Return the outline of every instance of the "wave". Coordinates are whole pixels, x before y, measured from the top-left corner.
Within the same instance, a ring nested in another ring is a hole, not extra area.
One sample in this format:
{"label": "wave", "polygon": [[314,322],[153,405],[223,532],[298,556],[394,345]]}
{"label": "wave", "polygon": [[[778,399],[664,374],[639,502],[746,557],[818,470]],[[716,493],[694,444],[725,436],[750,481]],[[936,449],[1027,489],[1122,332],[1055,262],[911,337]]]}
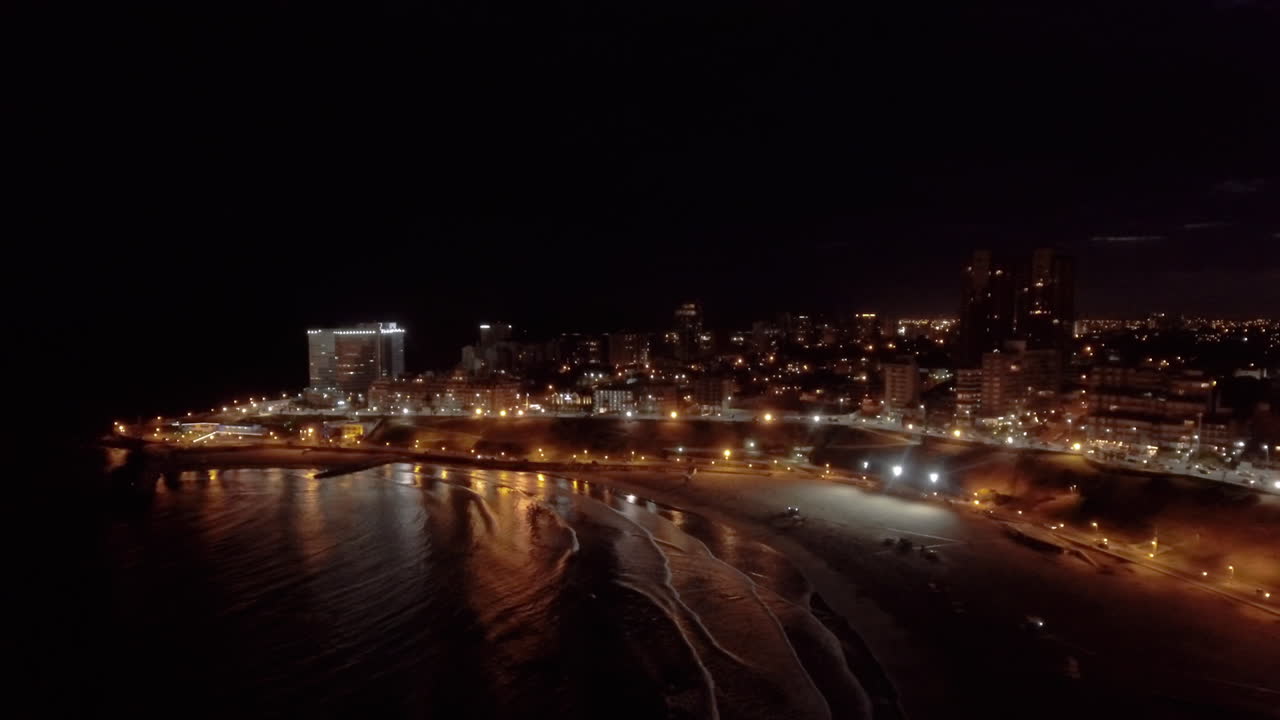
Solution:
{"label": "wave", "polygon": [[[646,502],[619,495],[602,486],[570,481],[533,485],[522,474],[512,474],[505,483],[553,511],[576,540],[580,534],[609,546],[615,567],[614,576],[605,580],[646,601],[688,652],[691,671],[702,679],[701,716],[830,718],[835,714],[826,694],[839,694],[841,716],[871,716],[868,696],[844,662],[840,642],[807,608],[808,588],[800,603],[754,581],[747,573],[716,556],[705,542],[681,529]],[[792,640],[792,635],[803,637],[808,661],[838,668],[838,672],[825,672],[824,687],[820,688]],[[640,645],[631,649],[643,655],[662,655],[670,651]],[[773,550],[753,543],[748,552],[776,554]],[[671,698],[673,704],[689,706],[689,698]]]}

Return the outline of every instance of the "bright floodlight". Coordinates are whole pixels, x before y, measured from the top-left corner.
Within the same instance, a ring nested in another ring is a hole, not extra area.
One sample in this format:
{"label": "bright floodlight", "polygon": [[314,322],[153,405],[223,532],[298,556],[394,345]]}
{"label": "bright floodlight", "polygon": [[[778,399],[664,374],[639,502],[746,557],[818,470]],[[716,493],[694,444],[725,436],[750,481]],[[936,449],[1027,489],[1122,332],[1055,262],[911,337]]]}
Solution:
{"label": "bright floodlight", "polygon": [[898,465],[892,466],[892,474],[896,477],[900,476],[903,470],[902,466]]}
{"label": "bright floodlight", "polygon": [[939,476],[938,472],[930,472],[929,477],[931,483],[937,483]]}

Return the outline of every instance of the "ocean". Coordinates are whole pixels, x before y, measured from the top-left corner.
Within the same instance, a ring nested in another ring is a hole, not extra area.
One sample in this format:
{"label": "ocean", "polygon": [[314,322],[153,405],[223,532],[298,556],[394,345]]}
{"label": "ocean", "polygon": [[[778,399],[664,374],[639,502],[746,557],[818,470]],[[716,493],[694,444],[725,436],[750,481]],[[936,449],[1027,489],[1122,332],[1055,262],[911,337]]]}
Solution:
{"label": "ocean", "polygon": [[321,480],[307,469],[232,469],[187,471],[158,478],[153,491],[115,506],[101,521],[91,602],[104,622],[86,650],[95,679],[80,708],[119,716],[545,718],[847,718],[871,715],[867,694],[846,663],[840,642],[811,610],[811,587],[781,554],[720,524],[595,483],[541,474],[398,463]]}

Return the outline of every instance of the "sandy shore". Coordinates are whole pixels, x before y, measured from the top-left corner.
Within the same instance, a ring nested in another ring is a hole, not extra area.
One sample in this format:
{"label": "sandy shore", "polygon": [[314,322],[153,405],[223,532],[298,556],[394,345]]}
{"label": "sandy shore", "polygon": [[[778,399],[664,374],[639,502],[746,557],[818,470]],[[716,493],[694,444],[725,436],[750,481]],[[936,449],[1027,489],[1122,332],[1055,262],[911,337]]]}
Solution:
{"label": "sandy shore", "polygon": [[[594,473],[604,483],[741,528],[744,533],[783,552],[813,584],[826,603],[853,627],[896,686],[906,715],[917,718],[954,716],[957,708],[982,709],[990,716],[1021,713],[1053,718],[1116,713],[1121,707],[1173,717],[1274,717],[1280,686],[1272,670],[1280,642],[1280,620],[1125,563],[1103,560],[1096,566],[1072,558],[1040,553],[1012,542],[996,523],[967,509],[889,496],[844,485],[788,476],[770,477],[701,473],[691,483],[667,473]],[[884,546],[885,538],[906,538],[935,550],[938,560]],[[806,521],[794,527],[777,516],[788,505],[800,506]],[[1021,627],[1029,615],[1045,619],[1046,629],[1032,632]]]}

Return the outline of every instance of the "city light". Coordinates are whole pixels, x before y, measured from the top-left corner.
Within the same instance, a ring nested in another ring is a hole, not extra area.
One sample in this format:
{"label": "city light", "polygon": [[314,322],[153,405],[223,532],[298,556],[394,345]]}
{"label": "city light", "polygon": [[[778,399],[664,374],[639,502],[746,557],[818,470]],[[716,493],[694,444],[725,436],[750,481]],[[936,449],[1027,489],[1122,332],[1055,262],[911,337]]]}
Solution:
{"label": "city light", "polygon": [[678,412],[674,410],[670,412],[670,416],[673,420],[674,419],[678,417]]}
{"label": "city light", "polygon": [[929,473],[929,478],[931,482],[936,484],[939,478],[939,473],[935,472]]}
{"label": "city light", "polygon": [[731,451],[729,449],[725,449],[723,452],[723,456],[727,459],[729,459],[731,455]]}
{"label": "city light", "polygon": [[766,413],[763,417],[764,421],[767,422],[772,422],[774,416],[770,413]]}
{"label": "city light", "polygon": [[959,438],[962,434],[960,429],[954,429],[952,433],[954,437]]}
{"label": "city light", "polygon": [[902,466],[898,465],[892,466],[892,473],[894,477],[898,477],[902,475],[903,470]]}

